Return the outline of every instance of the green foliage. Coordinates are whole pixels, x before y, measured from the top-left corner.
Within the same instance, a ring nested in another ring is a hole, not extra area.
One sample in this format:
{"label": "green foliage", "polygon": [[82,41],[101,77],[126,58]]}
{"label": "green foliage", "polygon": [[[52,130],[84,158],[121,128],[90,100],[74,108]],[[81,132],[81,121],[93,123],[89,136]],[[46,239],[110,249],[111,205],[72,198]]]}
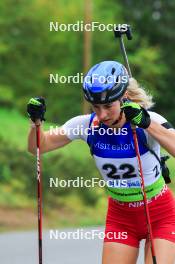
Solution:
{"label": "green foliage", "polygon": [[0,85],[0,102],[1,106],[10,107],[14,107],[15,103],[15,97],[12,89],[8,86],[4,85]]}
{"label": "green foliage", "polygon": [[[138,49],[138,57],[134,52],[132,55],[131,64],[133,61],[135,67],[139,66],[143,73],[143,78],[140,79],[146,82],[148,88],[151,87],[156,97],[156,110],[174,124],[175,112],[173,108],[174,102],[174,68],[175,64],[174,53],[174,44],[175,37],[174,30],[175,22],[174,24],[175,2],[170,0],[166,1],[149,1],[145,2],[139,1],[134,1],[120,0],[119,2],[123,7],[123,19],[133,26],[134,39],[137,35],[137,42],[134,48],[136,52]],[[142,44],[146,41],[149,49],[144,51],[140,55],[139,48],[144,49]],[[136,60],[143,58],[138,65]],[[150,59],[147,57],[152,54],[155,56]],[[150,53],[151,49],[155,53]]]}
{"label": "green foliage", "polygon": [[[1,3],[0,15],[1,17],[0,25],[1,29],[0,55],[1,59],[0,67],[1,73],[0,81],[3,87],[7,86],[13,91],[15,99],[15,106],[24,113],[26,102],[31,96],[41,95],[47,98],[50,109],[47,114],[47,118],[54,121],[58,121],[58,112],[59,114],[59,120],[63,121],[69,116],[80,112],[81,106],[75,102],[80,100],[81,94],[76,92],[80,88],[80,84],[77,88],[74,84],[65,84],[49,85],[49,73],[56,72],[60,75],[72,75],[79,71],[82,65],[81,57],[82,49],[82,34],[76,34],[73,32],[59,32],[53,33],[49,31],[49,21],[55,22],[61,19],[64,23],[69,23],[74,21],[73,17],[80,18],[81,10],[81,0],[79,5],[69,2],[65,10],[64,1],[59,2],[53,1],[48,2],[44,1],[19,1],[14,4],[9,0]],[[68,105],[71,103],[74,106],[68,114],[64,109],[69,109]]]}

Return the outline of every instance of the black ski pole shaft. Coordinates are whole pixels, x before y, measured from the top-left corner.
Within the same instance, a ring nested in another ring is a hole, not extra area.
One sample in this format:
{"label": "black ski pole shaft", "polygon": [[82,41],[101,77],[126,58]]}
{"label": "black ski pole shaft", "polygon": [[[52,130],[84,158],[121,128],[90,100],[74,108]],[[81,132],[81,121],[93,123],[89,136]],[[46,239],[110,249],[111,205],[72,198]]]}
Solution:
{"label": "black ski pole shaft", "polygon": [[128,59],[125,48],[124,43],[122,35],[119,39],[120,43],[120,47],[122,51],[123,56],[126,67],[128,71],[129,77],[132,77],[132,75]]}

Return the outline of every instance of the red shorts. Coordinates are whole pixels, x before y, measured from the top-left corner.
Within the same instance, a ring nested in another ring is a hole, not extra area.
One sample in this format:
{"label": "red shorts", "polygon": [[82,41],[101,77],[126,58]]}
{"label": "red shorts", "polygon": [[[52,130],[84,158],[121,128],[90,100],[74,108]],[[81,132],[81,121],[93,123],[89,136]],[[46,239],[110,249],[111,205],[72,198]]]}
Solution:
{"label": "red shorts", "polygon": [[[110,197],[108,201],[108,210],[106,220],[106,225],[104,242],[116,242],[125,244],[136,247],[139,247],[139,241],[146,238],[148,242],[148,234],[145,214],[144,205],[143,201],[135,202],[120,202]],[[161,192],[150,200],[147,201],[149,210],[151,225],[152,228],[153,238],[158,238],[165,239],[171,241],[175,243],[175,199],[172,193],[165,184],[165,186]]]}

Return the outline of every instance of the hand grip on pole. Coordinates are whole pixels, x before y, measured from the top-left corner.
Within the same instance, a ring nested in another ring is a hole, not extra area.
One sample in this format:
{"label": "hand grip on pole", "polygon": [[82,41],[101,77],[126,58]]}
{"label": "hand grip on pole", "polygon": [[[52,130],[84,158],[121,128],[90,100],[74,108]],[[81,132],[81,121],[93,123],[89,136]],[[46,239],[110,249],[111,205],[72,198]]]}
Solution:
{"label": "hand grip on pole", "polygon": [[122,28],[121,25],[117,25],[114,29],[114,34],[116,38],[120,38],[122,35],[126,34],[128,40],[132,40],[132,33],[130,25],[126,25],[126,23],[124,28],[124,24]]}

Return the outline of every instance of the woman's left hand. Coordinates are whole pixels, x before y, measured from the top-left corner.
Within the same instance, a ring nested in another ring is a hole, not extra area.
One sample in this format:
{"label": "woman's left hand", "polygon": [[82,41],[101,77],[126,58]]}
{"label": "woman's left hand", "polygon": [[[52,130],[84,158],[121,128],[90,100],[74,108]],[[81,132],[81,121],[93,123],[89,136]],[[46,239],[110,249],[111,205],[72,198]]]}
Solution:
{"label": "woman's left hand", "polygon": [[122,104],[121,109],[123,110],[127,121],[132,123],[134,125],[143,128],[143,129],[147,129],[149,126],[151,122],[150,116],[148,112],[142,107],[138,104],[134,102],[128,101],[127,101]]}

